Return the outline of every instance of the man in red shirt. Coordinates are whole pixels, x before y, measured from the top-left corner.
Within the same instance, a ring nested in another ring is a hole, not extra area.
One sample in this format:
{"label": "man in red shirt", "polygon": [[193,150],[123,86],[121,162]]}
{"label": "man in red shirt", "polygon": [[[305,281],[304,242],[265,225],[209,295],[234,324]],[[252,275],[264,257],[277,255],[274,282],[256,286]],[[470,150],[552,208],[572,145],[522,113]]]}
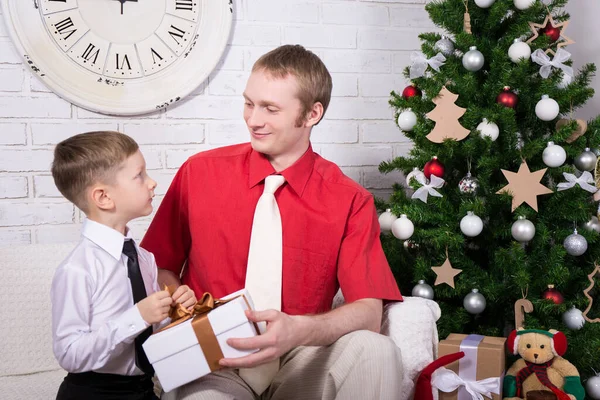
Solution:
{"label": "man in red shirt", "polygon": [[[230,368],[212,373],[179,389],[180,399],[253,399],[259,397],[238,374],[237,369],[253,367],[280,358],[280,369],[261,399],[392,399],[400,394],[402,379],[400,351],[390,339],[380,334],[383,301],[401,301],[402,297],[381,248],[378,223],[372,195],[341,172],[337,166],[314,153],[310,144],[311,129],[322,119],[330,100],[332,85],[330,74],[318,56],[300,46],[285,45],[265,54],[254,65],[245,90],[244,116],[251,138],[250,143],[226,147],[200,153],[189,158],[180,168],[141,244],[156,256],[160,284],[187,284],[197,293],[210,292],[218,298],[244,288],[254,210],[263,191],[265,177],[274,174],[284,175],[285,183],[274,193],[281,215],[283,244],[281,311],[259,310],[247,314],[251,320],[268,322],[267,333],[251,339],[229,339],[229,344],[240,349],[262,349],[246,357],[220,360],[222,365]],[[332,300],[340,287],[347,304],[331,311]]]}

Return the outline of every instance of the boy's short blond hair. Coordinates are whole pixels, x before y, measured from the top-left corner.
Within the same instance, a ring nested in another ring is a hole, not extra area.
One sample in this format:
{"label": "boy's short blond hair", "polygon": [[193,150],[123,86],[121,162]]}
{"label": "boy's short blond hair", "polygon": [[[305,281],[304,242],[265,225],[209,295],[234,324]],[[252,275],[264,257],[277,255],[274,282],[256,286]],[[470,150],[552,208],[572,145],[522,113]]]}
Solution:
{"label": "boy's short blond hair", "polygon": [[296,126],[300,126],[315,103],[320,102],[323,107],[323,116],[327,109],[330,101],[332,89],[332,78],[326,67],[319,57],[310,51],[299,45],[283,45],[265,54],[258,59],[252,68],[252,72],[259,71],[265,71],[276,78],[282,79],[289,75],[294,76],[298,82],[299,88],[297,95],[302,105],[301,113],[296,122]]}
{"label": "boy's short blond hair", "polygon": [[76,135],[58,143],[54,151],[54,159],[51,169],[55,184],[62,195],[83,211],[88,212],[88,204],[86,198],[86,190],[92,185],[98,182],[113,183],[117,172],[125,160],[139,149],[138,144],[130,137],[122,133],[111,131],[96,131]]}

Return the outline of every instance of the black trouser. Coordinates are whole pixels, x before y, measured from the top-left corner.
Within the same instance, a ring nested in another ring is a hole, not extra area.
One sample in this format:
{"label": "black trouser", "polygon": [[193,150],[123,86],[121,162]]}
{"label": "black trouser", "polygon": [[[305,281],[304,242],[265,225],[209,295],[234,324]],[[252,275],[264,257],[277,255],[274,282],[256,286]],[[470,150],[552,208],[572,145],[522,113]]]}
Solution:
{"label": "black trouser", "polygon": [[57,400],[158,400],[158,397],[154,394],[152,378],[148,375],[143,375],[129,376],[91,372],[86,372],[82,373],[70,373],[66,376],[59,389],[57,396]]}

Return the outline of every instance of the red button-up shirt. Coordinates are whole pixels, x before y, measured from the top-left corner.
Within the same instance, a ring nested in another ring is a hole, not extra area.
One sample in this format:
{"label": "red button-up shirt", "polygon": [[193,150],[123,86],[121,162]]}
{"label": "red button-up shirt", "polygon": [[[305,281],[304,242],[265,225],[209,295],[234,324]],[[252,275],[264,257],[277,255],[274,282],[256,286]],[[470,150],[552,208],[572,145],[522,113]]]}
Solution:
{"label": "red button-up shirt", "polygon": [[[283,239],[282,311],[292,315],[318,313],[330,310],[333,298],[340,286],[347,302],[363,298],[377,298],[387,300],[403,300],[382,250],[379,235],[380,231],[372,194],[344,175],[336,165],[322,158],[310,149],[293,165],[281,172],[287,181],[275,194],[281,216]],[[158,265],[179,275],[183,269],[182,282],[192,288],[199,297],[205,291],[221,297],[244,287],[254,210],[264,187],[264,178],[276,172],[265,156],[253,150],[249,144],[241,144],[203,152],[193,156],[182,165],[163,200],[140,246],[154,253]]]}

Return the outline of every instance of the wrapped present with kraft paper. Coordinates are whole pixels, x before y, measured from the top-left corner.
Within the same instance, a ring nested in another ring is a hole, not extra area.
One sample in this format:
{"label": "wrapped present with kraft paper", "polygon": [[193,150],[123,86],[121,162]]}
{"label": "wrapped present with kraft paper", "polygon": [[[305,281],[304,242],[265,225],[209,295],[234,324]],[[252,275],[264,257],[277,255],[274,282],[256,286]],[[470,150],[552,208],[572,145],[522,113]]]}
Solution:
{"label": "wrapped present with kraft paper", "polygon": [[438,358],[453,353],[463,352],[464,356],[434,373],[433,378],[434,386],[439,390],[439,400],[480,400],[484,398],[495,400],[502,400],[502,382],[505,371],[505,346],[506,338],[482,336],[478,335],[450,334],[447,339],[440,341],[438,349]]}
{"label": "wrapped present with kraft paper", "polygon": [[230,338],[245,338],[257,336],[259,332],[258,327],[246,317],[245,310],[254,308],[248,291],[244,289],[220,299],[214,299],[211,294],[205,293],[190,312],[179,304],[171,309],[172,322],[149,337],[143,345],[147,358],[153,366],[163,389],[167,392],[210,373],[222,368],[219,364],[221,358],[235,358],[254,353],[259,350],[243,351],[232,348],[225,342]]}

